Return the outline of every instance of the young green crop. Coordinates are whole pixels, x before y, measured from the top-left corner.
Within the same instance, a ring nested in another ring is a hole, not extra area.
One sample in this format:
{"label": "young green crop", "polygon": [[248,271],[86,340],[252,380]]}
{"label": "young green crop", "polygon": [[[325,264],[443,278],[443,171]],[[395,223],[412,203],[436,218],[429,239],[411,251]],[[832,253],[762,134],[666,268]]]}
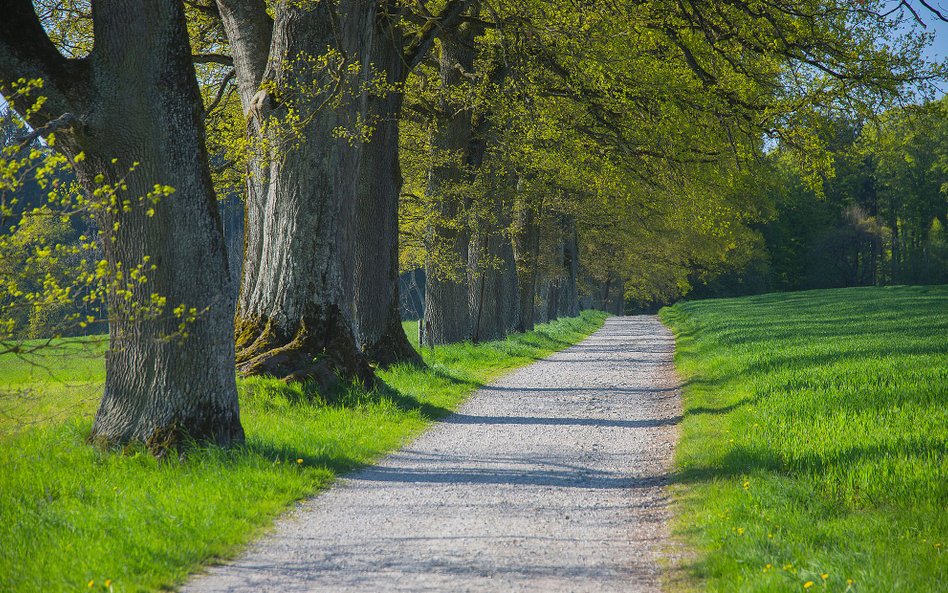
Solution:
{"label": "young green crop", "polygon": [[[101,347],[90,347],[83,356],[76,345],[67,348],[68,355],[40,369],[9,357],[0,357],[0,417],[0,568],[0,591],[30,592],[95,590],[152,591],[177,585],[200,564],[232,555],[294,501],[324,489],[339,473],[358,467],[403,444],[432,421],[449,413],[473,390],[498,375],[579,341],[600,326],[606,314],[585,311],[580,318],[561,319],[497,342],[453,345],[424,350],[426,370],[405,366],[378,373],[387,385],[375,391],[350,390],[329,403],[307,386],[251,378],[240,383],[242,420],[248,437],[245,446],[228,450],[210,447],[191,449],[184,460],[158,461],[140,449],[106,454],[87,445],[96,386],[102,381]],[[71,385],[51,378],[76,377]]]}
{"label": "young green crop", "polygon": [[662,318],[675,329],[678,352],[675,360],[685,382],[682,436],[676,459],[676,533],[697,552],[693,561],[684,563],[684,579],[709,591],[767,591],[938,592],[948,583],[948,377],[948,286],[843,289],[684,303],[662,310]]}

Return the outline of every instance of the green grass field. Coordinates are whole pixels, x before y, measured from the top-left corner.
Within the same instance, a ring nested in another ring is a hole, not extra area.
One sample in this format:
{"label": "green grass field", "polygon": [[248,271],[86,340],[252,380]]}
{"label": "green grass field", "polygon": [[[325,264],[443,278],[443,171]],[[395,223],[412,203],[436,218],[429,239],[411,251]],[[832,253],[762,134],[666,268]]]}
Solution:
{"label": "green grass field", "polygon": [[677,454],[675,533],[694,553],[671,588],[718,591],[944,592],[948,585],[948,286],[846,289],[683,303],[663,310],[661,316],[675,331],[678,351],[675,361],[685,382],[682,438]]}
{"label": "green grass field", "polygon": [[[463,344],[423,350],[428,369],[401,367],[379,373],[388,387],[370,393],[352,390],[330,406],[305,386],[287,386],[276,380],[253,379],[239,381],[242,418],[248,439],[244,446],[229,450],[210,448],[191,450],[184,461],[158,461],[140,450],[123,454],[102,452],[85,445],[103,376],[102,345],[83,342],[65,345],[35,367],[9,355],[0,359],[0,592],[49,592],[89,590],[152,591],[176,585],[200,564],[231,555],[262,530],[288,505],[327,486],[341,472],[354,469],[405,443],[433,420],[445,415],[480,385],[505,372],[574,343],[601,326],[606,314],[585,311],[580,318],[564,319],[538,327],[535,331],[480,345]],[[406,326],[410,337],[417,330]]]}

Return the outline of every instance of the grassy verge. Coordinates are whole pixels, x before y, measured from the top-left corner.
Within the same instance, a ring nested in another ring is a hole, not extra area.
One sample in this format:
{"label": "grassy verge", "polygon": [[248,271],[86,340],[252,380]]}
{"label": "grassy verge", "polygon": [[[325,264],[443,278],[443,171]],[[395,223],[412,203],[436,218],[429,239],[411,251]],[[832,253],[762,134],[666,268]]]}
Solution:
{"label": "grassy verge", "polygon": [[[353,390],[340,403],[325,405],[313,391],[271,380],[256,379],[240,381],[242,419],[248,436],[245,446],[230,450],[210,448],[191,451],[185,461],[159,462],[144,453],[115,454],[97,451],[84,444],[96,402],[93,395],[102,379],[101,348],[91,348],[82,356],[74,349],[46,369],[28,367],[14,359],[0,359],[0,389],[6,389],[0,443],[0,591],[32,592],[93,590],[148,591],[174,586],[198,565],[234,553],[292,503],[327,486],[337,474],[356,468],[405,443],[433,420],[448,413],[478,386],[513,368],[522,366],[580,340],[603,324],[604,314],[585,311],[582,316],[539,326],[535,331],[480,345],[463,344],[424,350],[427,370],[400,366],[380,374],[388,387],[369,393]],[[36,416],[24,425],[22,414],[28,411]]]}
{"label": "grassy verge", "polygon": [[845,289],[686,303],[662,310],[661,316],[676,332],[676,363],[685,381],[682,438],[677,454],[676,532],[696,553],[684,580],[707,591],[764,591],[939,592],[948,586],[948,312],[948,286]]}

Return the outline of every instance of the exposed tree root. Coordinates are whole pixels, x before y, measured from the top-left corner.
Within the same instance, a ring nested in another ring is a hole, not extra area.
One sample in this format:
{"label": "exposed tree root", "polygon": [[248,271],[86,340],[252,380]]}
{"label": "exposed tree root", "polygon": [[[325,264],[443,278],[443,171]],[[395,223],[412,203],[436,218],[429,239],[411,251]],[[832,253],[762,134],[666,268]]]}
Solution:
{"label": "exposed tree root", "polygon": [[406,336],[400,320],[400,312],[396,303],[394,309],[389,316],[389,322],[383,335],[373,342],[362,344],[362,351],[366,358],[381,368],[387,368],[396,364],[408,364],[424,368],[425,364],[420,354],[414,349]]}
{"label": "exposed tree root", "polygon": [[321,390],[330,389],[342,382],[357,381],[366,386],[374,385],[375,380],[374,373],[366,359],[356,346],[350,329],[338,312],[327,315],[309,314],[299,321],[292,332],[282,331],[269,319],[237,318],[237,370],[243,376],[271,376],[288,382],[314,380]]}

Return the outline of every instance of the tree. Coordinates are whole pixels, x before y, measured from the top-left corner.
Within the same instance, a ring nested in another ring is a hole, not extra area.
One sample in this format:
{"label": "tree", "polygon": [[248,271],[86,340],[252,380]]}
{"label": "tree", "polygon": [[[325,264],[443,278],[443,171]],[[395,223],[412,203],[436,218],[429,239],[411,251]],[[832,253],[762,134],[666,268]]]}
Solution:
{"label": "tree", "polygon": [[406,78],[428,54],[437,34],[454,28],[469,2],[456,0],[446,3],[439,15],[427,14],[419,27],[411,27],[412,14],[407,7],[394,0],[378,2],[378,13],[375,20],[375,43],[369,53],[369,61],[378,72],[382,82],[368,94],[368,120],[373,129],[363,150],[354,222],[353,236],[358,238],[354,266],[354,331],[360,347],[369,359],[383,366],[398,362],[421,363],[421,358],[408,342],[401,324],[398,287],[399,203],[403,182],[399,151],[399,121],[402,113]]}
{"label": "tree", "polygon": [[247,182],[244,272],[237,312],[237,364],[242,373],[294,378],[316,378],[324,384],[334,382],[334,373],[366,382],[372,381],[373,372],[356,344],[351,327],[352,238],[346,225],[354,213],[365,111],[364,86],[370,73],[365,48],[373,44],[375,3],[367,1],[284,3],[276,5],[272,21],[262,0],[219,0],[218,5],[230,46],[243,108],[255,146]]}
{"label": "tree", "polygon": [[[137,282],[123,290],[109,290],[109,352],[106,359],[106,387],[93,427],[92,440],[106,445],[142,441],[159,450],[190,437],[225,444],[242,440],[233,365],[233,304],[225,251],[204,145],[201,100],[190,56],[183,4],[173,0],[94,4],[92,13],[95,48],[86,59],[64,58],[46,35],[30,1],[18,0],[7,4],[0,28],[0,88],[39,133],[56,136],[56,147],[67,155],[95,210],[107,273],[114,279],[143,262],[151,262],[145,282]],[[44,101],[38,109],[12,92],[12,84],[22,78],[43,80]],[[143,316],[136,314],[155,300],[167,303],[161,315]]]}
{"label": "tree", "polygon": [[453,36],[441,38],[438,67],[441,91],[433,115],[430,140],[431,158],[425,193],[431,202],[435,214],[426,230],[426,283],[424,316],[421,322],[422,343],[430,346],[461,341],[471,338],[470,292],[467,274],[468,252],[471,238],[467,215],[471,200],[464,191],[471,164],[477,165],[483,154],[483,146],[475,146],[472,111],[463,94],[465,76],[474,73],[476,26],[467,22]]}

